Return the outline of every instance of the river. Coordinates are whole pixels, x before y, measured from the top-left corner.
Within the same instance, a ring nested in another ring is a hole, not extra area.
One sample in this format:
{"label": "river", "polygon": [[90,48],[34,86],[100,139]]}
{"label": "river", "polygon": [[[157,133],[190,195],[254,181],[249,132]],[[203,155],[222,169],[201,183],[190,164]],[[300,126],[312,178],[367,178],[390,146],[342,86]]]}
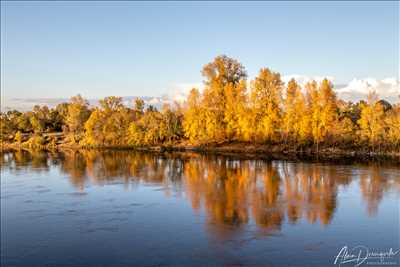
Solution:
{"label": "river", "polygon": [[[179,153],[161,154],[125,151],[95,151],[61,152],[18,152],[1,154],[1,266],[208,266],[339,266],[338,255],[343,247],[353,248],[357,246],[380,251],[400,249],[399,236],[400,165],[395,163],[375,162],[370,163],[267,160],[245,159],[232,156]],[[399,263],[398,255],[383,260]],[[354,261],[346,264],[340,266],[356,266]]]}

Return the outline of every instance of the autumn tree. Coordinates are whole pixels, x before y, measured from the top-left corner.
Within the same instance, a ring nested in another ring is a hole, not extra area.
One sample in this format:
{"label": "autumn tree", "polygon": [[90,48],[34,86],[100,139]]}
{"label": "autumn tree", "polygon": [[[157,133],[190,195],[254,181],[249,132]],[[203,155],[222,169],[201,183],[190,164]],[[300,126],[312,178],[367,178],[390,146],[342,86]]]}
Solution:
{"label": "autumn tree", "polygon": [[139,116],[143,115],[145,104],[145,103],[142,99],[138,98],[135,98],[133,102],[134,106],[133,110],[134,110],[136,118],[137,117],[141,117]]}
{"label": "autumn tree", "polygon": [[160,143],[163,141],[165,132],[163,131],[164,127],[162,115],[161,113],[154,109],[148,109],[138,120],[130,123],[128,130],[128,143],[132,145],[138,146],[149,145],[155,145]]}
{"label": "autumn tree", "polygon": [[90,112],[88,106],[88,102],[80,94],[71,98],[69,103],[67,107],[63,106],[59,107],[60,110],[64,111],[63,108],[67,109],[64,120],[65,120],[66,128],[67,133],[70,133],[70,137],[72,142],[77,142],[81,139],[81,135],[84,129],[84,125],[90,115]]}
{"label": "autumn tree", "polygon": [[97,145],[104,144],[104,140],[102,124],[101,122],[103,118],[103,116],[100,109],[96,107],[92,112],[90,116],[84,125],[85,132],[83,142],[86,145],[90,145],[94,146]]}
{"label": "autumn tree", "polygon": [[205,88],[203,96],[202,103],[205,109],[205,126],[206,134],[211,140],[220,141],[224,141],[226,137],[231,138],[234,134],[230,131],[227,135],[227,126],[232,118],[232,110],[227,108],[227,94],[232,98],[240,97],[240,92],[243,87],[238,85],[246,79],[247,75],[243,66],[237,61],[224,55],[217,57],[210,63],[204,66],[202,73],[204,78]]}
{"label": "autumn tree", "polygon": [[312,134],[314,144],[316,144],[318,152],[320,142],[327,142],[329,135],[334,131],[335,124],[337,117],[337,109],[336,96],[331,83],[326,78],[320,83],[319,88],[315,81],[310,82],[307,86],[308,100],[309,103]]}
{"label": "autumn tree", "polygon": [[27,113],[21,113],[18,117],[14,118],[16,119],[15,126],[17,127],[18,131],[20,131],[24,133],[28,133],[33,131],[32,126],[30,122],[29,115],[28,117]]}
{"label": "autumn tree", "polygon": [[161,116],[158,111],[152,110],[147,110],[138,120],[130,123],[128,130],[128,144],[137,146],[150,145],[155,145],[161,141],[159,127],[162,122]]}
{"label": "autumn tree", "polygon": [[122,145],[126,143],[126,132],[132,117],[128,109],[123,105],[121,97],[110,96],[99,101],[100,106],[94,110],[85,124],[85,134],[84,143],[90,145],[102,145],[111,146]]}
{"label": "autumn tree", "polygon": [[240,140],[244,134],[243,128],[242,130],[243,125],[241,122],[240,117],[244,115],[246,104],[246,80],[242,80],[235,84],[231,83],[227,84],[224,91],[226,100],[225,101],[224,123],[226,128],[225,131],[226,136],[229,141],[236,140]]}
{"label": "autumn tree", "polygon": [[336,93],[334,92],[332,83],[329,80],[325,79],[320,84],[319,96],[320,94],[319,100],[319,104],[321,107],[321,116],[320,135],[321,139],[317,138],[319,142],[322,138],[322,141],[326,142],[333,137],[332,133],[333,133],[337,124],[337,108],[338,110],[337,104]]}
{"label": "autumn tree", "polygon": [[49,114],[49,110],[47,106],[40,107],[38,104],[33,107],[33,111],[28,113],[30,123],[32,126],[33,131],[36,133],[41,133],[45,132],[46,128],[46,124],[47,124],[49,120],[48,118]]}
{"label": "autumn tree", "polygon": [[63,130],[64,120],[64,119],[57,109],[53,108],[51,110],[50,108],[49,114],[47,126],[48,131],[51,132],[60,132]]}
{"label": "autumn tree", "polygon": [[16,131],[18,132],[16,133],[14,139],[17,143],[19,145],[21,145],[22,141],[22,133],[20,131]]}
{"label": "autumn tree", "polygon": [[66,132],[67,132],[66,119],[68,116],[69,111],[68,110],[69,103],[65,102],[63,103],[57,104],[54,110],[57,112],[58,116],[59,122],[61,125],[61,131]]}
{"label": "autumn tree", "polygon": [[163,106],[162,115],[163,122],[162,125],[162,132],[161,136],[165,139],[163,141],[167,143],[171,143],[178,140],[183,136],[182,117],[183,116],[180,112],[178,108],[174,109],[172,109],[170,105],[166,104]]}
{"label": "autumn tree", "polygon": [[12,128],[10,124],[10,121],[6,113],[1,112],[0,115],[0,140],[3,141],[7,141],[11,138],[10,137],[12,131]]}
{"label": "autumn tree", "polygon": [[187,99],[185,106],[183,125],[184,135],[188,138],[191,143],[195,143],[199,142],[201,143],[207,141],[206,128],[206,124],[205,111],[202,105],[202,101],[200,92],[196,88],[192,88],[190,92]]}
{"label": "autumn tree", "polygon": [[272,142],[273,141],[278,141],[280,134],[280,128],[282,112],[281,108],[282,102],[282,91],[283,85],[279,73],[273,72],[266,68],[260,70],[259,74],[251,84],[251,95],[250,99],[251,103],[251,107],[255,117],[255,123],[254,127],[255,135],[254,135],[257,140]]}
{"label": "autumn tree", "polygon": [[254,127],[256,124],[256,117],[250,105],[250,103],[248,95],[245,96],[245,102],[241,103],[238,109],[238,123],[240,132],[239,134],[240,138],[239,140],[244,142],[255,141],[254,135],[255,135]]}
{"label": "autumn tree", "polygon": [[360,129],[359,133],[361,140],[365,141],[371,145],[371,146],[375,146],[381,144],[383,140],[385,127],[384,122],[385,124],[384,115],[384,109],[380,102],[378,102],[378,95],[374,92],[370,92],[368,96],[368,102],[362,106],[361,111],[361,116],[358,122]]}
{"label": "autumn tree", "polygon": [[[301,142],[301,138],[304,138],[302,131],[302,122],[303,118],[306,114],[306,109],[304,97],[302,93],[301,88],[297,82],[293,78],[287,83],[286,96],[284,102],[284,114],[282,124],[282,131],[285,138],[285,143],[289,140],[293,142]],[[308,127],[305,124],[304,127]]]}
{"label": "autumn tree", "polygon": [[352,144],[355,139],[358,126],[357,121],[360,119],[361,109],[359,109],[359,105],[354,103],[350,101],[346,101],[339,99],[337,101],[338,112],[337,117],[337,126],[334,132],[335,140],[338,144],[347,146]]}
{"label": "autumn tree", "polygon": [[138,146],[146,145],[169,144],[180,139],[183,135],[182,122],[182,115],[177,110],[173,110],[169,105],[164,105],[162,112],[160,112],[155,109],[149,109],[145,111],[143,115],[136,120],[131,122],[127,131],[127,136],[128,144]]}
{"label": "autumn tree", "polygon": [[100,100],[97,106],[90,110],[87,101],[79,95],[72,97],[69,103],[62,103],[53,108],[35,105],[31,111],[23,112],[12,110],[0,113],[0,138],[2,142],[13,143],[21,143],[23,137],[29,140],[21,144],[30,147],[57,146],[59,135],[50,135],[45,133],[64,131],[65,136],[64,143],[93,146],[136,146],[175,145],[180,142],[201,145],[234,141],[276,144],[284,143],[293,149],[297,149],[315,146],[318,152],[320,145],[346,147],[368,145],[397,151],[400,147],[400,104],[394,104],[378,98],[374,92],[370,94],[366,103],[364,100],[354,103],[338,99],[329,80],[325,79],[319,83],[312,81],[302,87],[293,79],[288,82],[285,89],[279,73],[266,68],[261,69],[249,86],[245,69],[237,60],[221,55],[203,67],[204,90],[192,89],[183,105],[165,105],[160,111],[154,106],[148,105],[140,98],[133,99],[133,108],[126,107],[121,97],[110,96]]}
{"label": "autumn tree", "polygon": [[396,105],[387,113],[385,120],[385,123],[387,127],[387,133],[386,135],[388,143],[398,147],[400,146],[400,103]]}
{"label": "autumn tree", "polygon": [[387,127],[387,133],[386,135],[387,139],[384,139],[389,143],[399,148],[400,144],[400,103],[396,105],[387,113],[385,120],[385,123]]}

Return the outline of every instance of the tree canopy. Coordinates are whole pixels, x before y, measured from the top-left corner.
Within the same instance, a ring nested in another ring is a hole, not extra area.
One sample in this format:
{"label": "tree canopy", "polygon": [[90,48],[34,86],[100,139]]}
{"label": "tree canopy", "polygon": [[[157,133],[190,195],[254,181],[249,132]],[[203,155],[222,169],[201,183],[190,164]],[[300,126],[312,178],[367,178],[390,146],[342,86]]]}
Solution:
{"label": "tree canopy", "polygon": [[183,105],[166,104],[160,111],[138,98],[134,100],[131,107],[125,106],[121,97],[110,96],[100,100],[98,106],[90,107],[88,101],[79,95],[72,97],[69,102],[60,104],[53,108],[45,106],[35,106],[32,111],[22,112],[15,110],[0,113],[0,137],[2,141],[22,143],[30,136],[35,136],[36,141],[42,143],[47,140],[38,137],[55,132],[64,132],[66,142],[89,146],[125,146],[161,145],[181,143],[197,145],[236,141],[263,144],[284,144],[293,148],[315,146],[353,146],[400,150],[400,103],[390,103],[380,99],[376,93],[371,92],[367,100],[354,103],[338,99],[331,82],[327,79],[309,82],[304,88],[293,79],[285,84],[282,80],[280,74],[268,68],[262,68],[254,79],[249,81],[244,66],[238,61],[222,54],[203,67],[204,90],[192,89]]}

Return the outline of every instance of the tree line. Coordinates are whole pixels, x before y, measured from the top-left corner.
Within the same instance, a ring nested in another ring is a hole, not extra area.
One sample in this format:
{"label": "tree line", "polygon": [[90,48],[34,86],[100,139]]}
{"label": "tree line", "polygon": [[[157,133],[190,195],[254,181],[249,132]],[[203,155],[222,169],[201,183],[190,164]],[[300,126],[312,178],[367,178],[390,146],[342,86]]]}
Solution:
{"label": "tree line", "polygon": [[146,107],[144,101],[138,98],[134,100],[133,109],[124,105],[121,97],[110,96],[100,100],[98,106],[90,107],[87,101],[79,95],[72,97],[68,103],[62,103],[53,108],[35,106],[32,111],[24,112],[15,111],[2,112],[0,118],[1,122],[0,137],[3,142],[14,142],[33,146],[55,141],[49,136],[46,140],[44,133],[63,132],[64,143],[88,146],[128,146],[184,144],[201,145],[236,142],[245,142],[257,144],[283,145],[295,149],[306,147],[348,147],[359,147],[371,149],[400,150],[400,103],[391,104],[384,100],[380,100],[375,92],[370,93],[367,100],[354,103],[339,99],[336,95],[331,82],[326,78],[320,82],[311,81],[303,88],[293,79],[286,84],[282,81],[280,74],[267,68],[262,68],[254,79],[248,82],[246,70],[242,64],[236,60],[223,55],[217,57],[203,67],[204,87],[203,92],[193,87],[184,104],[164,105],[160,111],[151,105]]}

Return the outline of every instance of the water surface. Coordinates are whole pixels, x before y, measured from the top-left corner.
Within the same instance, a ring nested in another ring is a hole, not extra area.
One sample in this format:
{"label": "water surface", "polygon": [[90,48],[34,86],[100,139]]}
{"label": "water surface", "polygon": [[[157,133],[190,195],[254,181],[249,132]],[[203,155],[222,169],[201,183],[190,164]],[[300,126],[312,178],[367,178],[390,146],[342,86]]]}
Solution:
{"label": "water surface", "polygon": [[334,259],[343,246],[353,247],[359,245],[375,249],[399,248],[400,165],[394,163],[371,163],[367,164],[250,160],[238,159],[233,157],[185,153],[164,155],[121,151],[89,151],[56,153],[38,152],[21,152],[1,154],[1,266],[232,266],[334,266]]}

